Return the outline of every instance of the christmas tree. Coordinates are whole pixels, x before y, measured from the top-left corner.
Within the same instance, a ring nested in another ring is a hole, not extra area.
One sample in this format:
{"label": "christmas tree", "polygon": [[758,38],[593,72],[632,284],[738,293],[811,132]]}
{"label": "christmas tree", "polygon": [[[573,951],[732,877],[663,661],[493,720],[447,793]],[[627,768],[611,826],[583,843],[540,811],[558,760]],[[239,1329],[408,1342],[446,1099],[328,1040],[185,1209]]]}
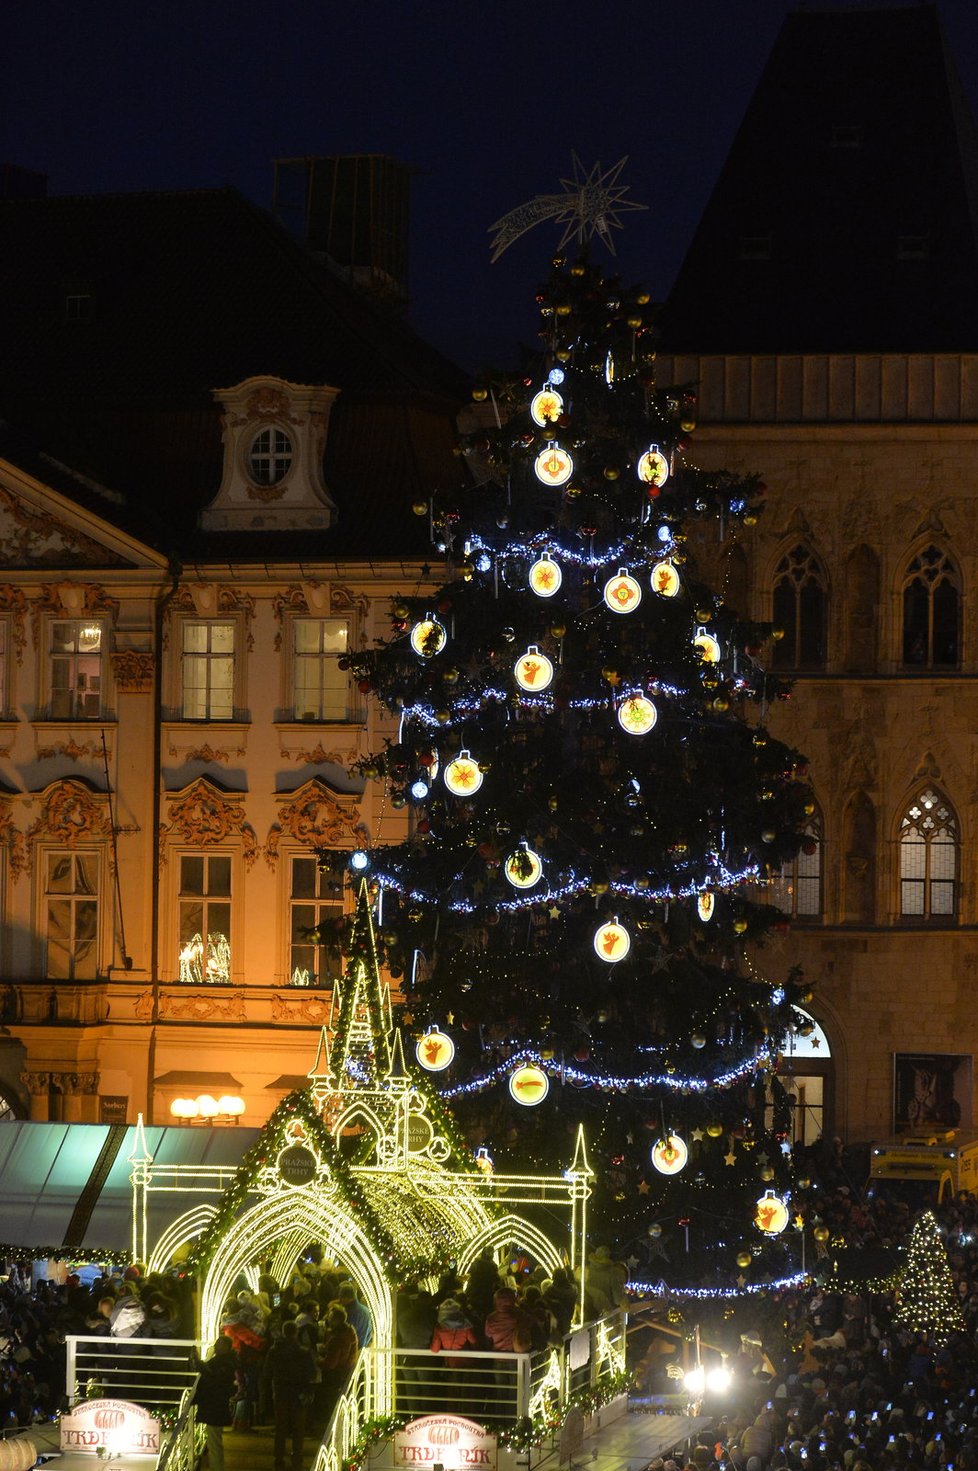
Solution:
{"label": "christmas tree", "polygon": [[956,1333],[964,1331],[964,1324],[946,1252],[933,1212],[925,1211],[914,1224],[907,1250],[907,1259],[900,1281],[898,1306],[895,1315],[895,1323],[924,1336],[933,1344],[944,1344]]}
{"label": "christmas tree", "polygon": [[764,488],[756,477],[697,471],[687,455],[697,409],[694,391],[656,385],[654,314],[648,295],[608,277],[585,255],[557,259],[539,294],[541,355],[524,377],[481,383],[460,444],[460,483],[414,509],[427,517],[446,568],[441,586],[394,599],[390,640],[352,659],[358,681],[398,717],[397,738],[362,764],[365,775],[386,782],[392,805],[414,809],[409,840],[370,852],[373,881],[383,890],[382,942],[394,975],[403,976],[407,1019],[427,1066],[448,1066],[439,1081],[471,1140],[507,1168],[569,1160],[577,1122],[584,1121],[595,1175],[592,1231],[641,1268],[658,1254],[658,1276],[721,1283],[786,1265],[785,1212],[757,1199],[788,1189],[789,1112],[774,1071],[778,1048],[804,994],[797,973],[771,984],[749,958],[782,913],[765,902],[764,885],[797,850],[812,803],[801,758],[766,733],[766,706],[788,691],[760,662],[769,629],[747,623],[698,577],[691,545],[704,530],[728,539],[760,512]]}

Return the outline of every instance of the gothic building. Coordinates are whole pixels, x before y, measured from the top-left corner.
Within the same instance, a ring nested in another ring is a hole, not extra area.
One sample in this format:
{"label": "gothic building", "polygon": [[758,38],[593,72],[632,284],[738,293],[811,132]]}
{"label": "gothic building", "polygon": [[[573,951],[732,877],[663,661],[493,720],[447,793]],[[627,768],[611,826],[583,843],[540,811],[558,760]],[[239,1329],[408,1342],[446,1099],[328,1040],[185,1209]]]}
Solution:
{"label": "gothic building", "polygon": [[756,469],[767,483],[767,512],[743,539],[699,549],[731,604],[775,625],[782,637],[765,652],[775,667],[798,680],[793,699],[769,712],[770,730],[807,752],[818,802],[805,848],[773,891],[794,926],[758,963],[777,967],[799,960],[813,985],[812,1011],[822,1048],[794,1061],[798,1132],[809,1139],[824,1125],[855,1140],[974,1121],[974,1057],[978,1036],[970,999],[978,954],[978,745],[974,729],[978,642],[973,478],[978,470],[978,157],[973,126],[931,6],[900,9],[796,13],[787,19],[686,257],[669,303],[661,380],[698,383],[697,461]]}
{"label": "gothic building", "polygon": [[225,191],[187,195],[0,201],[0,327],[6,347],[0,372],[0,478],[0,1114],[39,1119],[116,1122],[214,1116],[256,1126],[308,1069],[318,1030],[329,1019],[343,861],[361,843],[400,836],[403,817],[348,774],[353,761],[382,742],[384,731],[343,667],[346,650],[383,632],[391,594],[417,582],[430,543],[410,503],[456,474],[454,415],[465,381],[390,310],[364,299],[241,197]]}

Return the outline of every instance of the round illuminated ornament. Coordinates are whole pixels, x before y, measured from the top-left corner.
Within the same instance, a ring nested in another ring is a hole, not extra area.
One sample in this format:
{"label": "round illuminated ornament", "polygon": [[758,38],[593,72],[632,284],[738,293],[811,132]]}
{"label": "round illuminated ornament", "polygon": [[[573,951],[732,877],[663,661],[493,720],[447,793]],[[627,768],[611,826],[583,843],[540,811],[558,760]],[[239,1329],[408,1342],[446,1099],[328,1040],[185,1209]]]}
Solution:
{"label": "round illuminated ornament", "polygon": [[480,770],[477,762],[473,760],[468,750],[462,750],[446,767],[444,776],[445,786],[455,795],[464,797],[472,795],[478,791],[483,781],[483,774]]}
{"label": "round illuminated ornament", "polygon": [[626,733],[634,735],[643,735],[652,730],[658,719],[656,705],[644,695],[631,695],[620,704],[617,711],[617,718],[621,727]]}
{"label": "round illuminated ornament", "polygon": [[542,872],[542,863],[538,854],[523,843],[506,860],[504,867],[505,878],[517,889],[530,889],[540,880]]}
{"label": "round illuminated ornament", "polygon": [[707,663],[719,663],[721,652],[719,643],[715,636],[708,632],[706,628],[701,626],[697,628],[693,641],[694,648],[698,651],[702,660]]}
{"label": "round illuminated ornament", "polygon": [[626,957],[630,949],[631,941],[629,933],[615,920],[599,927],[595,934],[593,943],[595,951],[599,958],[610,964],[617,963]]}
{"label": "round illuminated ornament", "polygon": [[641,588],[637,580],[628,574],[623,568],[606,582],[603,595],[605,603],[611,611],[624,614],[632,612],[639,606],[642,596]]}
{"label": "round illuminated ornament", "polygon": [[680,580],[678,572],[672,562],[664,559],[653,566],[651,574],[651,586],[653,591],[662,597],[671,598],[676,596],[680,589]]}
{"label": "round illuminated ornament", "polygon": [[768,1189],[756,1203],[754,1220],[756,1224],[765,1234],[774,1235],[782,1233],[789,1223],[790,1215],[786,1203],[772,1189]]}
{"label": "round illuminated ornament", "polygon": [[509,1080],[509,1091],[514,1100],[520,1104],[528,1107],[537,1105],[543,1101],[549,1091],[550,1084],[548,1075],[542,1068],[529,1063],[521,1066],[514,1071]]}
{"label": "round illuminated ornament", "polygon": [[455,1054],[455,1044],[449,1036],[434,1027],[424,1034],[418,1041],[415,1048],[417,1060],[424,1069],[431,1072],[439,1072],[450,1066]]}
{"label": "round illuminated ornament", "polygon": [[698,895],[697,904],[697,908],[699,916],[702,921],[707,922],[712,918],[715,908],[716,899],[714,894],[707,890],[705,890]]}
{"label": "round illuminated ornament", "polygon": [[539,453],[534,462],[534,469],[537,477],[542,483],[556,487],[565,484],[572,476],[574,469],[574,463],[570,454],[556,445],[551,445]]}
{"label": "round illuminated ornament", "polygon": [[661,452],[656,445],[651,445],[648,451],[639,458],[637,465],[637,473],[640,480],[644,483],[656,489],[661,488],[669,477],[669,466],[667,458]]}
{"label": "round illuminated ornament", "polygon": [[557,421],[562,413],[564,406],[562,397],[553,387],[549,387],[537,393],[530,402],[530,412],[532,420],[540,427],[544,427]]}
{"label": "round illuminated ornament", "polygon": [[743,1270],[745,1270],[751,1266],[753,1258],[749,1250],[744,1249],[739,1252],[735,1258],[737,1266]]}
{"label": "round illuminated ornament", "polygon": [[668,1134],[657,1140],[651,1151],[651,1162],[658,1172],[665,1175],[676,1175],[686,1166],[688,1158],[688,1145],[676,1134]]}
{"label": "round illuminated ornament", "polygon": [[539,597],[548,598],[554,595],[559,589],[562,583],[562,571],[559,565],[545,552],[529,569],[528,582],[530,589]]}
{"label": "round illuminated ornament", "polygon": [[429,657],[440,652],[444,648],[447,641],[447,633],[443,624],[429,614],[426,617],[415,624],[410,632],[410,643],[415,652],[424,657]]}
{"label": "round illuminated ornament", "polygon": [[521,688],[532,693],[543,691],[551,684],[554,676],[554,666],[548,657],[540,652],[537,646],[531,645],[526,652],[517,662],[514,668],[515,679]]}

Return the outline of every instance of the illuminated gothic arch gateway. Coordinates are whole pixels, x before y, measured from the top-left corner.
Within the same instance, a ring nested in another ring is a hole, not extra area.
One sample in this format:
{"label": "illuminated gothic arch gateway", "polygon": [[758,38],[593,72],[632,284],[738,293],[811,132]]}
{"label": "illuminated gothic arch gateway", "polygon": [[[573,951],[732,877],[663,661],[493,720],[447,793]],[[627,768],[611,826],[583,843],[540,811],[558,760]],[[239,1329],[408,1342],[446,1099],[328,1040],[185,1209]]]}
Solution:
{"label": "illuminated gothic arch gateway", "polygon": [[[356,1281],[373,1317],[377,1350],[372,1378],[372,1414],[388,1414],[392,1404],[393,1293],[395,1284],[412,1277],[433,1279],[450,1264],[464,1271],[482,1250],[520,1244],[552,1271],[565,1260],[559,1246],[523,1212],[525,1207],[547,1206],[547,1219],[564,1216],[561,1244],[569,1242],[570,1265],[580,1270],[583,1304],[587,1201],[591,1176],[581,1135],[570,1168],[556,1175],[497,1175],[480,1169],[437,1096],[407,1070],[400,1032],[392,1026],[389,999],[380,979],[366,889],[362,889],[332,1045],[324,1027],[308,1087],[283,1100],[242,1163],[233,1185],[211,1207],[199,1205],[168,1229],[149,1258],[151,1268],[164,1265],[182,1245],[193,1240],[189,1261],[202,1276],[200,1336],[205,1345],[218,1335],[225,1300],[241,1276],[255,1283],[260,1263],[271,1259],[275,1276],[282,1281],[311,1241],[320,1244]],[[152,1159],[134,1157],[135,1254],[146,1260],[146,1206],[154,1187]]]}

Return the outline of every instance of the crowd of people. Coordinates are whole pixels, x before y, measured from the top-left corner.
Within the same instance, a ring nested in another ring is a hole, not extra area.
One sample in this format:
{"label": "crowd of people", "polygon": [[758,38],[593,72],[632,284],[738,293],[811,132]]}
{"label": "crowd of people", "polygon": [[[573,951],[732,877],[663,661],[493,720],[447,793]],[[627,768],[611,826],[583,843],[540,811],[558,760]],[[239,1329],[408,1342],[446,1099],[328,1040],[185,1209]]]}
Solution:
{"label": "crowd of people", "polygon": [[[945,1343],[897,1326],[894,1293],[887,1284],[809,1285],[770,1293],[758,1302],[756,1326],[729,1362],[734,1374],[731,1391],[702,1407],[712,1424],[686,1456],[651,1466],[656,1471],[808,1471],[978,1471],[978,1198],[962,1195],[936,1208],[964,1326]],[[223,1430],[240,1435],[274,1424],[276,1466],[301,1465],[304,1434],[322,1428],[373,1330],[372,1316],[343,1268],[312,1251],[280,1285],[265,1267],[255,1291],[242,1287],[226,1303],[218,1341],[202,1366],[197,1416],[208,1428],[209,1471],[223,1471]],[[7,1430],[53,1416],[65,1403],[65,1335],[78,1334],[117,1338],[193,1338],[192,1281],[174,1274],[146,1277],[139,1268],[73,1271],[54,1258],[47,1263],[8,1263],[0,1284],[0,1427]],[[448,1271],[436,1287],[412,1281],[399,1288],[395,1304],[396,1343],[401,1349],[433,1351],[447,1380],[473,1349],[496,1355],[537,1352],[560,1340],[571,1326],[580,1287],[569,1268],[551,1273],[519,1262],[509,1272],[487,1250],[463,1277]],[[845,1240],[850,1261],[906,1243],[916,1210],[893,1194],[861,1192],[830,1168],[817,1184],[819,1218],[828,1226],[832,1243]],[[589,1259],[586,1313],[597,1316],[625,1302],[624,1270],[601,1248]],[[403,1364],[398,1387],[404,1407],[421,1409],[433,1366],[425,1353],[414,1372]],[[639,1389],[676,1388],[651,1382],[656,1361],[648,1359],[637,1380]],[[825,1262],[808,1262],[823,1283]]]}

